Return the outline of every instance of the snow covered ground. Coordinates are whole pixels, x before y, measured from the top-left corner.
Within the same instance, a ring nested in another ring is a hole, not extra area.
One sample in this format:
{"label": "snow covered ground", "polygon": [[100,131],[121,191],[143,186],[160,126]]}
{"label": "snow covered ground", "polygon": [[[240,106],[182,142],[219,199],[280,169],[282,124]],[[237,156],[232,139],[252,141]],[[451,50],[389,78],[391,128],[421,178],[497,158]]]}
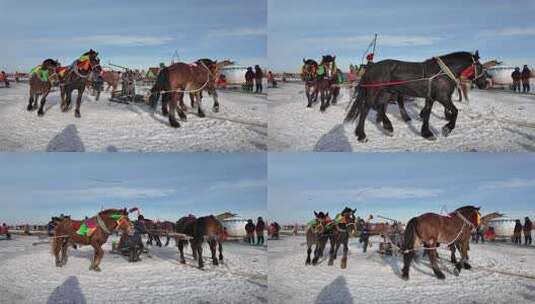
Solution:
{"label": "snow covered ground", "polygon": [[206,94],[203,100],[204,109],[209,118],[202,118],[189,114],[187,122],[181,123],[181,128],[175,129],[170,127],[167,117],[162,117],[160,108],[155,115],[145,104],[121,104],[108,102],[109,93],[103,93],[99,101],[95,101],[86,90],[81,109],[82,119],[75,118],[73,111],[62,113],[59,108],[60,102],[59,91],[51,92],[45,105],[46,113],[44,117],[38,117],[35,111],[30,112],[26,111],[28,99],[28,85],[23,83],[13,83],[13,88],[0,88],[0,151],[117,151],[259,151],[266,150],[267,132],[267,102],[265,96],[230,92],[220,92],[220,113],[211,112],[212,98]]}
{"label": "snow covered ground", "polygon": [[456,129],[446,138],[442,136],[440,130],[446,124],[443,107],[436,102],[430,121],[431,129],[437,137],[436,141],[429,141],[420,137],[421,121],[418,115],[424,104],[424,99],[406,102],[406,109],[413,120],[408,124],[402,121],[397,105],[389,105],[388,115],[394,125],[394,133],[392,137],[385,135],[381,126],[375,124],[375,111],[371,110],[366,123],[367,143],[359,143],[354,135],[355,124],[343,124],[346,108],[349,102],[350,93],[348,89],[342,88],[338,105],[328,108],[325,113],[319,113],[319,102],[311,109],[305,107],[307,103],[303,84],[287,83],[278,88],[269,90],[269,133],[268,146],[270,150],[283,151],[452,151],[535,151],[535,95],[516,95],[508,92],[474,90],[469,93],[470,103],[455,103],[459,110]]}
{"label": "snow covered ground", "polygon": [[199,270],[192,259],[189,247],[186,251],[187,265],[179,264],[177,260],[178,251],[173,242],[166,248],[151,247],[152,259],[142,255],[142,261],[130,264],[124,257],[109,253],[111,246],[111,238],[104,247],[105,253],[101,266],[102,271],[97,273],[88,269],[93,252],[92,247],[85,246],[77,250],[69,249],[69,259],[67,265],[62,268],[56,268],[49,243],[32,247],[32,243],[37,241],[36,237],[14,236],[15,241],[0,240],[0,303],[122,303],[267,303],[267,254],[266,247],[254,247],[231,242],[224,243],[224,265],[213,266],[207,258],[210,254],[206,244],[203,253],[205,257],[205,270]]}
{"label": "snow covered ground", "polygon": [[[321,259],[318,266],[305,266],[306,250],[304,237],[283,237],[280,241],[269,241],[269,286],[271,303],[439,303],[526,303],[535,301],[535,280],[495,273],[478,269],[467,271],[463,270],[458,277],[453,274],[454,265],[445,260],[440,260],[440,266],[446,276],[446,280],[439,280],[435,278],[427,258],[421,258],[412,264],[409,281],[405,281],[400,278],[400,271],[403,266],[402,257],[384,257],[377,253],[378,245],[378,238],[372,238],[372,246],[367,253],[362,253],[362,248],[356,239],[351,239],[348,261],[348,266],[344,271],[340,267],[340,259],[335,260],[335,266],[328,266],[326,258]],[[507,272],[535,276],[535,247],[528,248],[499,244],[471,244],[470,257],[472,265]],[[449,257],[449,252],[441,250],[441,257],[445,258]]]}

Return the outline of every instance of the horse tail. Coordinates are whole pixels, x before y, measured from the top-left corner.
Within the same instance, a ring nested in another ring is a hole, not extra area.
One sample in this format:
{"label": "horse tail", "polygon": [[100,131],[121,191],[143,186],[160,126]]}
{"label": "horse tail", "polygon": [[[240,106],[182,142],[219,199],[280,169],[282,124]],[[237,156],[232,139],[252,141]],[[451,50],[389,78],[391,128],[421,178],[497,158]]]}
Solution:
{"label": "horse tail", "polygon": [[349,105],[349,111],[348,111],[344,120],[345,123],[353,122],[357,120],[359,116],[360,112],[359,110],[362,103],[363,102],[365,102],[367,91],[367,89],[356,85],[355,90],[352,99],[351,103]]}
{"label": "horse tail", "polygon": [[150,99],[150,105],[154,110],[156,107],[157,103],[160,96],[160,91],[165,91],[168,87],[169,72],[167,68],[164,68],[158,73],[157,78],[155,83],[153,86],[150,91],[151,92]]}
{"label": "horse tail", "polygon": [[407,224],[404,235],[404,246],[403,250],[407,251],[408,250],[412,250],[414,247],[415,240],[417,236],[417,230],[416,232],[417,224],[417,220],[416,218],[412,218]]}

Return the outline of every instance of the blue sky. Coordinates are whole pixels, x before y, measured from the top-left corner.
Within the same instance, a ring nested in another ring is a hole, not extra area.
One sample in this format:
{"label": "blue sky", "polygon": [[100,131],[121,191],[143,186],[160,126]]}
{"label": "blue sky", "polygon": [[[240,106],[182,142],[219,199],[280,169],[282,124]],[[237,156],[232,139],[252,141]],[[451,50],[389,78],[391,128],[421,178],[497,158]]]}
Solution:
{"label": "blue sky", "polygon": [[24,1],[0,0],[0,43],[1,49],[0,68],[8,70],[27,70],[49,57],[60,59],[62,64],[69,64],[82,53],[91,47],[99,51],[101,60],[131,67],[157,66],[159,62],[169,63],[175,50],[179,53],[180,59],[187,62],[206,57],[217,59],[231,59],[243,64],[251,65],[257,63],[266,64],[266,0],[225,0],[211,1],[207,0],[155,1],[126,0],[110,1],[99,0],[87,1]]}
{"label": "blue sky", "polygon": [[461,206],[470,204],[481,206],[483,214],[496,211],[503,212],[512,217],[535,216],[535,154],[522,153],[307,153],[291,154],[271,153],[268,157],[269,170],[268,210],[272,219],[284,223],[306,222],[313,217],[313,211],[328,211],[331,215],[340,212],[346,205],[357,209],[358,215],[366,217],[370,214],[384,216],[405,221],[416,215],[427,212],[440,213],[442,209],[450,212]]}
{"label": "blue sky", "polygon": [[175,220],[189,213],[200,215],[215,214],[226,211],[231,211],[247,217],[266,216],[266,155],[261,153],[149,153],[0,153],[0,162],[2,166],[0,173],[0,221],[12,224],[23,223],[46,223],[51,216],[63,213],[79,218],[96,214],[102,208],[139,206],[147,218]]}
{"label": "blue sky", "polygon": [[297,71],[300,67],[303,57],[319,59],[322,54],[330,53],[336,54],[338,63],[346,70],[350,62],[360,64],[362,55],[373,37],[374,33],[378,33],[376,60],[391,58],[419,61],[441,54],[462,50],[467,51],[479,50],[483,59],[497,58],[513,65],[528,64],[535,65],[535,24],[532,19],[535,14],[535,2],[528,0],[509,1],[485,0],[464,1],[460,0],[439,1],[417,0],[406,1],[388,0],[365,1],[343,0],[328,2],[317,0],[269,0],[268,5],[268,54],[272,68],[276,70]]}

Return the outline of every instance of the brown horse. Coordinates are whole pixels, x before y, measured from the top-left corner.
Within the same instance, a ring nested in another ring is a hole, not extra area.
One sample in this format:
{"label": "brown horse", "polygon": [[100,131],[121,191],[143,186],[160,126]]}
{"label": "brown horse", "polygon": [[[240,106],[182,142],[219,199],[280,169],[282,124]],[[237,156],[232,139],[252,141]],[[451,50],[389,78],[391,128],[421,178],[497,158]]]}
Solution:
{"label": "brown horse", "polygon": [[78,229],[85,221],[76,221],[69,218],[63,220],[57,224],[54,230],[54,238],[52,244],[52,250],[55,256],[56,267],[60,267],[66,265],[68,258],[67,251],[69,244],[91,245],[94,249],[94,256],[91,264],[88,270],[100,271],[99,265],[105,252],[101,248],[113,231],[117,229],[128,229],[132,226],[128,218],[128,213],[126,209],[107,209],[99,213],[94,217],[87,220],[96,223],[95,229],[90,236],[86,235],[82,236],[77,233]]}
{"label": "brown horse", "polygon": [[330,246],[331,244],[330,255],[328,265],[333,265],[335,259],[336,259],[338,250],[341,245],[343,245],[343,255],[341,261],[341,268],[345,269],[347,265],[347,256],[349,248],[348,245],[350,233],[349,231],[354,231],[356,228],[356,220],[355,215],[356,209],[352,209],[347,207],[341,212],[339,221],[333,223],[334,227],[330,230],[332,230],[330,237]]}
{"label": "brown horse", "polygon": [[167,221],[155,221],[148,219],[144,219],[144,223],[147,230],[148,237],[147,241],[147,245],[153,245],[153,239],[156,243],[156,246],[163,247],[160,238],[161,236],[165,236],[167,238],[166,242],[164,246],[169,246],[170,238],[169,234],[175,232],[175,223]]}
{"label": "brown horse", "polygon": [[61,93],[62,100],[61,109],[64,112],[69,111],[71,100],[72,91],[77,90],[78,92],[75,111],[75,117],[79,118],[81,117],[80,108],[83,94],[90,77],[94,73],[100,73],[101,69],[100,64],[100,60],[98,57],[98,52],[91,50],[83,54],[82,56],[87,56],[88,60],[85,64],[76,60],[62,79],[60,79]]}
{"label": "brown horse", "polygon": [[[223,262],[222,247],[222,243],[224,236],[224,231],[223,226],[220,221],[216,219],[213,215],[197,218],[190,216],[184,217],[178,220],[176,226],[176,232],[184,234],[191,237],[190,242],[194,259],[198,260],[198,267],[203,269],[204,265],[202,254],[202,247],[204,239],[206,239],[209,245],[211,252],[213,265],[219,265],[219,262]],[[182,238],[177,237],[176,240],[180,255],[179,259],[182,264],[186,263],[183,252],[184,246],[187,241]],[[216,255],[216,246],[219,250],[219,261]]]}
{"label": "brown horse", "polygon": [[118,85],[121,78],[121,72],[115,71],[103,71],[102,73],[102,77],[105,83],[108,85],[105,91],[108,92],[111,87],[112,91],[116,91]]}
{"label": "brown horse", "polygon": [[[235,63],[229,60],[224,60],[220,62],[216,62],[216,66],[214,71],[213,72],[214,75],[219,78],[220,77],[219,73],[220,69],[226,66],[232,65]],[[193,93],[189,93],[191,109],[192,108],[193,108],[195,103],[195,99],[197,98],[202,100],[203,96],[201,91]],[[204,59],[200,59],[197,61],[203,61],[206,65],[210,65],[211,60],[206,58]],[[214,103],[215,103],[217,103],[216,100],[217,96],[217,91],[214,91],[207,90],[207,91],[211,96],[215,92],[216,96],[214,98]],[[218,108],[214,108],[214,109],[214,113],[219,111],[219,105],[217,104],[217,107]],[[184,109],[185,107],[183,100],[181,100],[181,105]],[[216,106],[215,104],[214,105],[214,107]]]}
{"label": "brown horse", "polygon": [[[315,220],[307,229],[306,234],[307,254],[307,258],[304,265],[310,265],[312,261],[312,265],[316,265],[320,257],[322,257],[329,235],[326,228],[327,222],[329,218],[328,216],[328,212],[326,213],[321,212],[317,213],[314,210]],[[314,252],[314,256],[312,260],[310,256],[312,252],[312,247],[315,246]]]}
{"label": "brown horse", "polygon": [[[27,108],[28,112],[36,108],[39,96],[42,95],[38,112],[37,111],[38,116],[44,116],[44,105],[47,97],[54,83],[58,81],[58,76],[55,69],[61,65],[58,61],[51,59],[47,59],[38,67],[39,71],[31,72],[29,83],[30,87],[29,98],[29,102]],[[40,73],[47,74],[47,80],[42,80]]]}
{"label": "brown horse", "polygon": [[328,108],[331,103],[335,104],[340,91],[340,87],[338,86],[336,81],[338,70],[335,62],[336,56],[326,55],[322,57],[322,60],[319,65],[319,69],[324,71],[318,77],[317,82],[318,88],[318,92],[320,96],[321,103],[320,107],[320,111],[323,112]]}
{"label": "brown horse", "polygon": [[301,73],[301,77],[305,84],[305,91],[307,98],[308,103],[306,107],[312,107],[312,104],[316,102],[318,97],[318,84],[317,73],[318,65],[316,61],[312,59],[305,60],[303,57],[303,65]]}
{"label": "brown horse", "polygon": [[436,249],[439,243],[444,244],[449,247],[453,254],[455,247],[460,250],[461,260],[455,264],[457,273],[463,268],[468,269],[472,268],[468,262],[468,256],[469,242],[472,232],[480,223],[480,218],[479,207],[470,206],[466,206],[458,209],[446,216],[442,216],[434,213],[427,213],[411,219],[407,224],[404,237],[404,266],[402,270],[402,278],[408,281],[410,265],[414,256],[414,252],[419,246],[427,250],[433,271],[438,279],[445,279],[444,275],[437,265],[437,261],[438,255]]}

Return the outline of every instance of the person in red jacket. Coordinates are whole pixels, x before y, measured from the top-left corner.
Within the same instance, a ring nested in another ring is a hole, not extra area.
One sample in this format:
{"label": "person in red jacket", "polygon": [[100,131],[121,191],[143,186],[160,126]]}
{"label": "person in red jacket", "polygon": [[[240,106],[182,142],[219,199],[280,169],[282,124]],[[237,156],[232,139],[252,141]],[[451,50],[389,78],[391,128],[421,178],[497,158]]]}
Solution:
{"label": "person in red jacket", "polygon": [[511,76],[513,80],[513,89],[515,93],[518,89],[519,94],[521,91],[520,86],[522,75],[519,67],[516,67]]}
{"label": "person in red jacket", "polygon": [[258,217],[256,227],[255,227],[257,239],[257,245],[263,245],[264,243],[264,236],[265,224],[262,217]]}
{"label": "person in red jacket", "polygon": [[527,65],[524,65],[523,69],[521,73],[521,78],[523,90],[523,93],[529,93],[530,91],[530,82],[531,72]]}

